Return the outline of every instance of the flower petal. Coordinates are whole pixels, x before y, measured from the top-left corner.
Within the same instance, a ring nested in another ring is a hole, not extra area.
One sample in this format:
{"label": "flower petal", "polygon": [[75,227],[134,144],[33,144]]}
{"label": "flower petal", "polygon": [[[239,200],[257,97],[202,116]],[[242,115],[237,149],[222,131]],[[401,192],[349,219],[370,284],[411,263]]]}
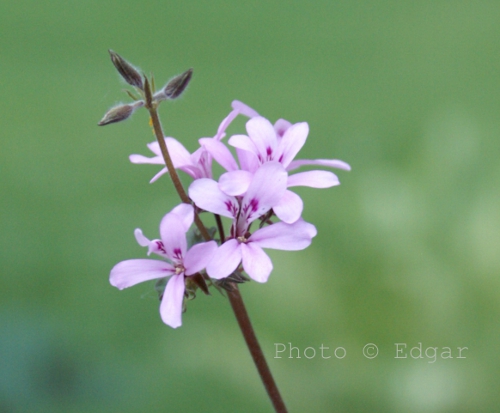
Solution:
{"label": "flower petal", "polygon": [[298,195],[291,191],[286,190],[283,196],[277,205],[273,206],[273,210],[277,217],[281,220],[286,223],[291,224],[297,221],[300,217],[302,213],[303,209],[303,203],[302,199]]}
{"label": "flower petal", "polygon": [[317,234],[316,228],[313,225],[302,220],[300,220],[292,224],[288,224],[281,222],[262,228],[254,232],[250,237],[248,241],[256,244],[263,248],[267,248],[283,250],[301,250],[307,248],[311,243],[312,238]]}
{"label": "flower petal", "polygon": [[246,244],[242,243],[241,246],[243,268],[252,279],[258,282],[262,283],[266,282],[273,268],[272,262],[268,255],[263,251],[261,247],[254,243],[250,242]]}
{"label": "flower petal", "polygon": [[234,196],[238,196],[242,195],[247,191],[250,184],[253,176],[250,172],[241,170],[236,171],[228,172],[220,176],[219,181],[219,187],[222,191],[228,195]]}
{"label": "flower petal", "polygon": [[187,250],[186,231],[185,224],[181,218],[175,213],[170,212],[164,216],[160,224],[160,233],[167,256],[176,263],[180,262],[183,258]]}
{"label": "flower petal", "polygon": [[256,117],[249,120],[246,125],[248,135],[257,149],[261,162],[263,162],[274,159],[273,156],[276,153],[277,141],[276,133],[272,124],[266,119],[262,117]]}
{"label": "flower petal", "polygon": [[295,157],[305,143],[309,132],[309,125],[305,122],[301,122],[291,126],[286,130],[280,143],[279,153],[280,157],[280,161],[283,165],[286,168]]}
{"label": "flower petal", "polygon": [[219,141],[224,137],[225,133],[225,131],[230,124],[238,115],[239,114],[239,110],[235,109],[233,109],[229,114],[221,123],[215,136],[214,137],[215,140]]}
{"label": "flower petal", "polygon": [[152,253],[168,258],[166,254],[164,246],[162,241],[157,239],[151,240],[145,237],[140,229],[135,229],[134,234],[136,239],[139,244],[144,247],[148,247],[148,257]]}
{"label": "flower petal", "polygon": [[259,152],[257,148],[251,138],[245,135],[233,135],[228,141],[229,144],[235,148],[250,152],[257,156],[259,155]]}
{"label": "flower petal", "polygon": [[171,277],[168,282],[164,291],[160,307],[160,314],[163,322],[173,328],[181,327],[182,321],[182,311],[185,287],[184,280],[184,274],[179,274]]}
{"label": "flower petal", "polygon": [[190,165],[185,165],[183,169],[179,168],[193,177],[193,179],[206,178],[212,178],[212,156],[208,153],[204,147],[200,147],[190,155]]}
{"label": "flower petal", "polygon": [[278,137],[283,137],[287,129],[288,129],[293,125],[288,121],[283,119],[279,119],[275,122],[274,127],[275,131]]}
{"label": "flower petal", "polygon": [[288,176],[287,187],[302,186],[306,186],[316,188],[326,188],[338,185],[340,184],[339,180],[337,176],[331,172],[327,171],[314,170],[312,171],[307,171],[294,174]]}
{"label": "flower petal", "polygon": [[240,165],[241,169],[250,172],[254,174],[260,165],[257,155],[255,153],[242,149],[236,148],[237,155]]}
{"label": "flower petal", "polygon": [[241,260],[241,253],[240,244],[235,238],[227,241],[218,248],[214,254],[212,259],[206,267],[207,272],[210,277],[216,279],[220,279],[229,276],[238,266]]}
{"label": "flower petal", "polygon": [[177,215],[184,226],[186,232],[188,231],[194,220],[194,209],[192,205],[186,203],[182,203],[172,209],[170,213]]}
{"label": "flower petal", "polygon": [[268,211],[281,200],[286,190],[286,186],[287,174],[282,165],[278,162],[273,161],[264,163],[256,172],[242,201],[241,214],[241,218],[246,220],[247,224],[251,222]]}
{"label": "flower petal", "polygon": [[161,157],[162,157],[162,155],[160,147],[157,141],[153,141],[153,142],[147,144],[148,149],[153,152],[156,156]]}
{"label": "flower petal", "polygon": [[143,247],[149,246],[150,240],[144,236],[141,229],[137,228],[134,232],[135,237],[139,245]]}
{"label": "flower petal", "polygon": [[214,241],[208,241],[210,242],[201,243],[194,245],[186,254],[184,258],[184,262],[185,274],[189,276],[203,270],[212,259],[217,249],[217,243]]}
{"label": "flower petal", "polygon": [[201,178],[192,182],[189,188],[189,196],[198,207],[210,212],[231,218],[235,217],[239,210],[239,204],[235,198],[226,194],[220,190],[217,182],[213,180],[205,178]]}
{"label": "flower petal", "polygon": [[238,166],[233,156],[227,147],[221,142],[215,139],[209,138],[200,138],[199,141],[200,145],[204,147],[217,162],[224,168],[228,171],[238,170]]}
{"label": "flower petal", "polygon": [[164,261],[145,259],[134,259],[123,261],[114,266],[110,273],[110,284],[121,290],[122,289],[132,286],[141,282],[168,276],[175,272],[174,266]]}
{"label": "flower petal", "polygon": [[199,166],[191,165],[183,165],[178,167],[178,169],[184,172],[190,176],[194,179],[198,179],[201,177],[200,168],[197,167]]}
{"label": "flower petal", "polygon": [[139,154],[133,154],[129,156],[129,159],[132,163],[137,164],[164,164],[164,161],[162,157],[158,156],[157,156],[150,158],[147,157]]}
{"label": "flower petal", "polygon": [[161,176],[167,173],[168,173],[168,169],[165,167],[153,177],[150,181],[150,183],[152,183],[159,179]]}
{"label": "flower petal", "polygon": [[260,115],[256,112],[256,111],[240,101],[236,100],[234,100],[231,105],[233,109],[238,110],[239,113],[250,118],[256,117]]}
{"label": "flower petal", "polygon": [[168,150],[175,168],[178,168],[185,165],[190,165],[192,164],[191,160],[191,156],[189,152],[180,142],[173,138],[167,137],[165,140]]}
{"label": "flower petal", "polygon": [[343,161],[334,159],[329,160],[327,159],[318,159],[314,160],[295,160],[290,163],[286,169],[289,171],[293,170],[305,165],[316,165],[335,168],[341,169],[345,170],[350,171],[351,169],[350,165]]}

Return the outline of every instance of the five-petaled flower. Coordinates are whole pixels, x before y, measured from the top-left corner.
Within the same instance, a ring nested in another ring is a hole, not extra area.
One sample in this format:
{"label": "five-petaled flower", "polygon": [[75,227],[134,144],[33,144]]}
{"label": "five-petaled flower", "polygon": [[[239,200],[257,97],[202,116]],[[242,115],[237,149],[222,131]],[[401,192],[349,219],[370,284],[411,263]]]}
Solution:
{"label": "five-petaled flower", "polygon": [[253,280],[260,282],[266,282],[273,268],[271,260],[261,248],[268,248],[286,250],[301,250],[310,245],[312,238],[317,234],[314,226],[302,220],[298,220],[292,224],[277,223],[259,229],[252,234],[249,233],[251,223],[257,219],[263,216],[281,200],[286,189],[287,173],[279,162],[272,161],[264,164],[257,169],[246,192],[243,197],[235,197],[227,194],[220,190],[217,182],[209,179],[202,179],[194,181],[189,188],[189,195],[198,207],[213,213],[233,219],[230,236],[228,240],[219,247],[207,267],[207,274],[214,279],[219,279],[229,276],[238,266],[241,261],[244,269]]}
{"label": "five-petaled flower", "polygon": [[[308,124],[304,122],[293,124],[280,118],[274,126],[265,118],[258,116],[254,116],[246,123],[247,135],[234,135],[228,140],[229,144],[236,148],[241,167],[238,169],[234,160],[218,155],[216,148],[221,145],[210,142],[201,141],[218,162],[229,172],[222,175],[219,182],[222,190],[231,195],[240,195],[245,193],[253,175],[260,165],[273,161],[281,163],[287,172],[291,171],[305,165],[316,165],[350,170],[350,166],[345,162],[335,159],[293,160],[305,143],[309,132]],[[339,184],[338,176],[329,171],[316,170],[297,173],[288,177],[287,188],[298,186],[306,186],[316,188],[328,188]],[[302,199],[295,193],[287,189],[280,200],[273,208],[274,213],[283,221],[290,224],[295,222],[300,218],[303,208]]]}
{"label": "five-petaled flower", "polygon": [[170,276],[163,295],[160,307],[161,318],[166,324],[174,328],[179,327],[182,323],[181,318],[185,289],[185,277],[193,275],[203,270],[211,259],[217,247],[216,242],[212,241],[197,244],[187,250],[186,233],[193,222],[194,216],[194,208],[188,204],[181,204],[165,215],[160,224],[160,233],[161,239],[150,240],[145,237],[140,229],[135,230],[136,239],[141,246],[148,247],[148,256],[151,252],[163,257],[166,261],[147,259],[133,259],[120,262],[110,272],[110,283],[119,289],[123,289],[148,280],[163,278]]}

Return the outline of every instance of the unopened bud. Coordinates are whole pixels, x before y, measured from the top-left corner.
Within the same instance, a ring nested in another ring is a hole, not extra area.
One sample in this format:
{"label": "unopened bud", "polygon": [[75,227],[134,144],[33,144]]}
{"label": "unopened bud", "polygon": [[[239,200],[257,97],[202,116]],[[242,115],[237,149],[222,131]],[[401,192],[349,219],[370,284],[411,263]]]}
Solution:
{"label": "unopened bud", "polygon": [[180,96],[187,86],[192,76],[193,71],[192,67],[183,73],[175,77],[171,80],[168,83],[165,87],[163,91],[167,99],[174,99]]}
{"label": "unopened bud", "polygon": [[109,49],[110,56],[113,63],[115,67],[126,82],[131,85],[143,90],[143,82],[142,77],[138,70],[134,67],[128,62],[119,55],[113,51]]}
{"label": "unopened bud", "polygon": [[136,105],[120,105],[110,109],[104,116],[98,124],[98,126],[104,126],[113,123],[119,122],[124,120],[128,118],[132,115],[136,108]]}

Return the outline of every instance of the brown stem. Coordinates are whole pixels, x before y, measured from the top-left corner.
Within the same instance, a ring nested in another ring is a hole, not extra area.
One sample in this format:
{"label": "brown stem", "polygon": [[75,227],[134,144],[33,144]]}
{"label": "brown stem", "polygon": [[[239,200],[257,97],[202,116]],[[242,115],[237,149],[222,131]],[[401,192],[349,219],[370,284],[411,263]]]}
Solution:
{"label": "brown stem", "polygon": [[221,244],[225,242],[225,238],[224,227],[223,227],[221,218],[219,214],[214,214],[218,229],[219,233],[220,239]]}
{"label": "brown stem", "polygon": [[269,396],[273,404],[276,413],[287,413],[286,407],[277,387],[256,336],[239,290],[237,285],[233,284],[233,289],[227,293],[233,310],[250,352],[259,374]]}
{"label": "brown stem", "polygon": [[[162,128],[158,115],[156,106],[152,99],[152,95],[148,79],[145,77],[145,88],[146,104],[145,106],[149,111],[154,132],[168,171],[175,188],[183,203],[191,204],[191,201],[184,189],[176,171],[166,145]],[[194,221],[204,239],[207,241],[211,240],[210,234],[209,234],[197,213],[195,213]]]}

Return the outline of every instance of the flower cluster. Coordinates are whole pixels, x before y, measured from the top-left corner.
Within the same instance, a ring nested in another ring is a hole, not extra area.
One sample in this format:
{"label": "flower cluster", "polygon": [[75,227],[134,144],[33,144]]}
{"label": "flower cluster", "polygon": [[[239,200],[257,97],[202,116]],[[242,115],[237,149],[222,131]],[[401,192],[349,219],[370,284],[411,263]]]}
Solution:
{"label": "flower cluster", "polygon": [[[162,295],[160,313],[164,322],[174,328],[180,326],[185,297],[189,297],[189,288],[195,285],[205,290],[206,282],[215,284],[229,276],[244,280],[243,271],[250,278],[261,283],[266,282],[273,268],[271,260],[263,249],[301,250],[309,246],[316,233],[316,228],[302,219],[303,201],[291,188],[298,186],[325,188],[340,184],[337,176],[329,170],[314,170],[292,173],[302,166],[318,166],[350,170],[349,165],[342,161],[329,159],[299,160],[294,159],[307,139],[309,128],[306,122],[293,124],[282,119],[273,124],[242,102],[233,101],[231,112],[221,123],[214,137],[199,139],[200,147],[192,154],[176,139],[169,137],[164,138],[174,166],[189,175],[193,179],[188,192],[193,205],[181,204],[165,215],[160,224],[160,239],[148,240],[138,228],[135,233],[138,244],[148,248],[148,254],[158,254],[164,260],[139,259],[122,261],[113,268],[110,275],[111,284],[122,289],[147,280],[170,277]],[[218,241],[188,243],[185,239],[197,213],[211,212],[219,218]],[[152,183],[168,172],[158,142],[147,145],[155,156],[150,158],[135,154],[130,156],[130,162],[165,166],[151,179]],[[224,143],[226,129],[238,115],[247,116],[246,134],[233,135]],[[217,162],[226,172],[214,180],[212,161]],[[225,232],[219,217],[227,217],[230,221],[229,231]]]}

